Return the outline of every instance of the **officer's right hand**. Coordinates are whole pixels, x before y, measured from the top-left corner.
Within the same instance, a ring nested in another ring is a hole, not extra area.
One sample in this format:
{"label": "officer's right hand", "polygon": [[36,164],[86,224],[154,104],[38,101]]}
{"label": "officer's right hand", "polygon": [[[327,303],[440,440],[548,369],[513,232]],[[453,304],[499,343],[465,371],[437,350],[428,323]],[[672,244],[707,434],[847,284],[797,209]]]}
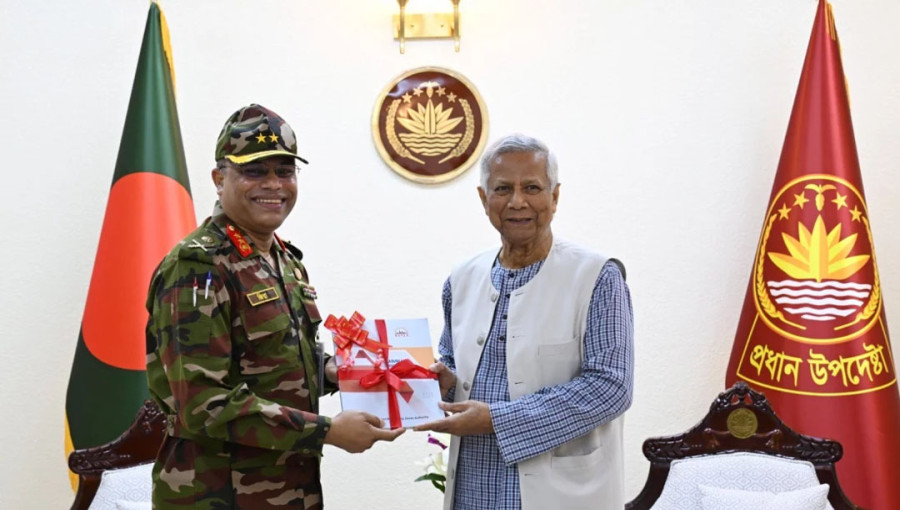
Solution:
{"label": "officer's right hand", "polygon": [[333,445],[352,453],[359,453],[368,449],[377,441],[392,441],[404,432],[405,428],[390,430],[383,429],[384,423],[381,419],[369,413],[358,411],[349,410],[340,413],[333,418],[330,428],[324,439],[325,443]]}

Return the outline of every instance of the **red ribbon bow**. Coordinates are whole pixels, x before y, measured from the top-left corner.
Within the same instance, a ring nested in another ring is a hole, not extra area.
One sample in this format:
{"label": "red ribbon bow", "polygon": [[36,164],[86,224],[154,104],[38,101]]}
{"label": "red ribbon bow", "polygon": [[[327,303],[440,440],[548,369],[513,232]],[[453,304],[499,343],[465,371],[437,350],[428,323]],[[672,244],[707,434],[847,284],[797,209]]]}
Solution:
{"label": "red ribbon bow", "polygon": [[389,349],[390,345],[376,341],[368,337],[368,332],[361,328],[366,320],[358,311],[354,311],[349,320],[342,315],[339,319],[330,314],[326,319],[323,326],[334,334],[334,342],[338,350],[338,354],[342,356],[344,365],[353,365],[354,361],[350,356],[352,345],[355,344],[363,348],[372,352],[378,352],[385,349]]}
{"label": "red ribbon bow", "polygon": [[[436,374],[408,359],[403,359],[385,371],[384,367],[388,365],[390,344],[370,341],[382,346],[382,357],[373,363],[373,368],[368,371],[358,368],[351,370],[352,363],[346,363],[341,366],[338,373],[340,380],[352,380],[358,378],[360,386],[365,389],[373,388],[382,382],[386,382],[388,397],[388,406],[391,429],[397,429],[403,425],[396,393],[403,389],[403,379],[438,379]],[[375,320],[376,326],[380,339],[384,340],[387,336],[385,320]]]}
{"label": "red ribbon bow", "polygon": [[383,369],[380,364],[375,366],[372,371],[360,377],[359,382],[360,386],[367,389],[374,387],[383,381],[387,384],[389,416],[391,430],[402,426],[397,394],[403,387],[403,379],[436,379],[438,375],[406,358],[387,370]]}

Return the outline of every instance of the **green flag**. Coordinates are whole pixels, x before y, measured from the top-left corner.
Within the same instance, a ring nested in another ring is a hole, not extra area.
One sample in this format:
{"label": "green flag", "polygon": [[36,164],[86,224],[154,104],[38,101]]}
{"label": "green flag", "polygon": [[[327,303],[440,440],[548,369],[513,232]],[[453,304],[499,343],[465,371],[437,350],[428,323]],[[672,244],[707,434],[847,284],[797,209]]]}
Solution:
{"label": "green flag", "polygon": [[[145,370],[145,329],[147,318],[144,303],[152,271],[173,245],[197,226],[192,201],[176,106],[171,52],[165,18],[155,1],[150,7],[91,279],[66,397],[66,456],[73,450],[96,446],[111,441],[127,429],[145,399],[149,398]],[[70,473],[74,487],[78,479]]]}

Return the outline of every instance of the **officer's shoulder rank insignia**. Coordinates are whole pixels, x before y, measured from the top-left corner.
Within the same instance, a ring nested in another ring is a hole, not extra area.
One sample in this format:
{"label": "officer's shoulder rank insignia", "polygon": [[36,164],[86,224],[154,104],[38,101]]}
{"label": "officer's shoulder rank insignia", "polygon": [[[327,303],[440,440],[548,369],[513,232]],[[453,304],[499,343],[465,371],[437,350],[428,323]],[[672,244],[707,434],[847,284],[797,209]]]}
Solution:
{"label": "officer's shoulder rank insignia", "polygon": [[254,292],[249,292],[246,296],[251,306],[258,306],[264,303],[278,299],[279,296],[277,291],[274,287],[270,287]]}

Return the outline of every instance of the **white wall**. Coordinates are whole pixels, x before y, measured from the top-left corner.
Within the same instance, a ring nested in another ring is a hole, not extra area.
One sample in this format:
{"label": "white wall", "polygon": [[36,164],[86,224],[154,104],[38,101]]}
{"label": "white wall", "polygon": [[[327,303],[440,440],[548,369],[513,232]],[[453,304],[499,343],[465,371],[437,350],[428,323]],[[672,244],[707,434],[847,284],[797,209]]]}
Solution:
{"label": "white wall", "polygon": [[[491,139],[517,130],[541,137],[559,153],[562,187],[554,231],[620,257],[627,264],[636,320],[636,393],[626,426],[627,493],[636,495],[648,470],[639,448],[645,437],[681,432],[702,417],[722,382],[816,7],[814,0],[694,1],[609,0],[605,1],[463,0],[461,52],[446,41],[410,42],[401,56],[389,33],[394,0],[168,1],[164,3],[174,49],[179,111],[198,220],[208,215],[215,197],[209,179],[215,138],[226,117],[239,106],[256,101],[281,113],[299,133],[301,149],[313,164],[301,174],[299,205],[280,233],[302,246],[324,313],[363,312],[374,317],[428,316],[436,342],[441,325],[440,286],[454,262],[499,241],[477,203],[475,170],[439,187],[413,184],[392,173],[378,158],[370,134],[370,114],[377,95],[393,77],[413,67],[436,64],[460,71],[475,83],[489,106]],[[0,194],[3,219],[0,384],[2,462],[0,466],[0,508],[65,508],[71,500],[63,452],[64,397],[148,7],[147,1],[85,0],[80,2],[0,0],[0,135],[4,181]],[[900,256],[898,178],[900,117],[899,2],[834,0],[853,109],[853,117],[889,319],[900,322]],[[432,451],[422,435],[409,433],[393,445],[380,445],[360,457],[329,449],[324,460],[326,500],[331,509],[362,509],[363,501],[392,509],[438,508],[438,493],[425,484],[410,482],[420,471],[412,462]],[[324,402],[325,413],[336,413],[338,401]],[[341,493],[351,479],[356,489]]]}

